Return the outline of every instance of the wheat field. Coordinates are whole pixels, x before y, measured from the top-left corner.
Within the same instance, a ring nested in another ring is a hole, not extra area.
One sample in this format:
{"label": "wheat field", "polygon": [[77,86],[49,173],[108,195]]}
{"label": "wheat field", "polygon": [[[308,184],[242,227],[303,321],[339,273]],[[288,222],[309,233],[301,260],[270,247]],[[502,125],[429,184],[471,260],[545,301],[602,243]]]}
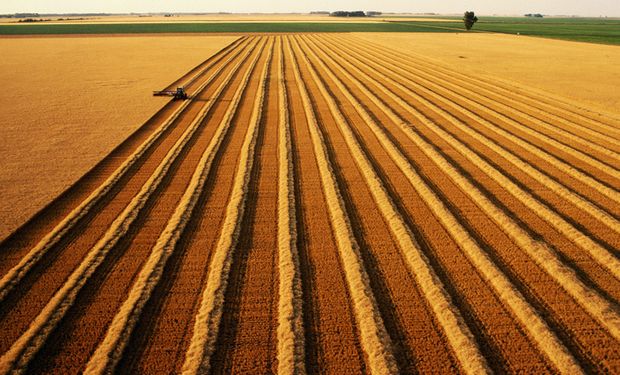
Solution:
{"label": "wheat field", "polygon": [[445,66],[354,34],[247,35],[236,39],[185,76],[190,100],[169,102],[147,127],[113,152],[33,219],[0,243],[0,373],[277,373],[386,374],[409,373],[620,373],[620,120],[614,116],[580,107],[530,88]]}

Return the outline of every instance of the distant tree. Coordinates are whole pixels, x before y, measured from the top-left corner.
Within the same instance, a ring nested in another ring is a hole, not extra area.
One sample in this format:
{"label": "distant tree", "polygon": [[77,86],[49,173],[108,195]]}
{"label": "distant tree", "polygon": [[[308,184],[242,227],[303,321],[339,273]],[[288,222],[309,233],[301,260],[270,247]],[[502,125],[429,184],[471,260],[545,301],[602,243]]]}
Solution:
{"label": "distant tree", "polygon": [[473,11],[465,11],[463,19],[464,23],[467,30],[470,30],[473,26],[478,20],[478,19]]}

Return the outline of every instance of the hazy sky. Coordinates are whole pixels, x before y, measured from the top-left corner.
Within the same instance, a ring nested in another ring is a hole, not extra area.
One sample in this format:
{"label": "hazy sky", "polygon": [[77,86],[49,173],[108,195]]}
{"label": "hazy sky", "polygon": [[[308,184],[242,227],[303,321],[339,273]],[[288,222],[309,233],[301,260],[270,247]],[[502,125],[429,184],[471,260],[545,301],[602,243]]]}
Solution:
{"label": "hazy sky", "polygon": [[0,0],[0,13],[31,12],[48,13],[93,12],[121,13],[128,12],[306,12],[314,10],[325,10],[330,11],[342,9],[351,10],[375,10],[389,12],[417,12],[460,13],[466,10],[473,10],[477,13],[487,15],[498,14],[502,15],[532,13],[592,16],[620,16],[620,0],[470,0],[455,1],[451,0],[420,1],[412,0],[300,0],[141,0]]}

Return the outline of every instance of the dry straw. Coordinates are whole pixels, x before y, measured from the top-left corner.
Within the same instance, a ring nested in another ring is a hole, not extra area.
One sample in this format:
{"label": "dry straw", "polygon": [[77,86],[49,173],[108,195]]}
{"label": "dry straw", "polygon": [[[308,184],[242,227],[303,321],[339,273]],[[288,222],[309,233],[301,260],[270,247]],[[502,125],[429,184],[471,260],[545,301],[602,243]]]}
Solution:
{"label": "dry straw", "polygon": [[[428,143],[413,131],[411,127],[405,125],[396,114],[343,68],[338,69],[346,75],[376,104],[387,114],[393,122],[399,125],[406,135],[454,181],[461,189],[469,195],[476,204],[499,225],[523,250],[567,291],[573,298],[616,338],[620,338],[620,318],[613,303],[606,300],[595,291],[583,284],[576,275],[574,270],[562,262],[554,251],[543,243],[534,239],[508,215],[496,206],[475,187],[466,177],[462,175]],[[346,63],[349,67],[359,75],[374,83],[384,93],[393,99],[404,108],[414,113],[415,109],[395,95],[380,82],[373,79],[353,65]],[[450,135],[444,132],[439,132],[440,136],[462,153],[468,153],[466,148]],[[436,125],[425,119],[424,124],[434,129]],[[483,168],[490,167],[483,164]]]}
{"label": "dry straw", "polygon": [[[201,193],[215,157],[230,127],[231,115],[220,123],[211,141],[205,150],[191,179],[173,214],[158,239],[129,293],[127,298],[113,319],[104,338],[88,362],[85,372],[91,374],[99,374],[113,371],[118,362],[145,305],[162,277],[166,263],[173,251],[185,227],[189,221],[193,210]],[[253,48],[246,52],[245,56],[237,62],[226,78],[216,91],[213,97],[217,98],[230,84],[234,75],[252,52]],[[211,108],[217,100],[210,100],[206,107]],[[257,53],[255,60],[259,57]]]}
{"label": "dry straw", "polygon": [[[490,372],[485,359],[480,352],[473,336],[464,321],[458,309],[452,302],[442,283],[431,266],[401,214],[397,210],[394,202],[388,193],[361,146],[355,137],[343,114],[339,109],[333,97],[329,94],[316,71],[307,63],[311,73],[330,109],[353,157],[364,177],[377,206],[389,227],[401,250],[409,267],[429,305],[433,310],[450,344],[466,373],[475,374]],[[364,110],[362,104],[353,97],[339,79],[328,70],[320,60],[316,60],[318,65],[322,66],[324,70],[367,122],[376,127],[373,121]],[[402,158],[394,160],[397,164],[408,163]],[[306,53],[313,55],[311,48],[303,48]]]}
{"label": "dry straw", "polygon": [[288,42],[287,49],[302,99],[325,197],[327,204],[331,223],[339,253],[342,261],[355,316],[360,334],[362,347],[366,354],[370,371],[375,374],[394,374],[398,371],[392,350],[391,341],[387,333],[378,309],[360,253],[346,211],[343,199],[338,189],[337,183],[324,141],[320,133],[306,85],[302,78],[297,60],[292,51]]}
{"label": "dry straw", "polygon": [[0,359],[0,373],[25,371],[27,365],[45,342],[50,334],[72,305],[78,293],[100,265],[117,242],[125,234],[148,200],[164,178],[175,161],[207,115],[210,105],[205,105],[183,134],[169,151],[138,193],[113,222],[103,236],[89,251],[87,255],[43,309],[23,334]]}
{"label": "dry straw", "polygon": [[303,306],[299,257],[296,244],[297,235],[296,230],[294,183],[288,101],[286,87],[284,83],[284,60],[283,37],[278,37],[279,45],[278,74],[277,78],[278,86],[279,115],[278,124],[278,162],[279,166],[278,181],[278,243],[279,287],[278,322],[277,334],[278,338],[278,374],[284,375],[305,374],[305,347],[302,310]]}
{"label": "dry straw", "polygon": [[[260,81],[248,127],[240,152],[239,161],[219,238],[213,253],[205,288],[202,295],[199,309],[197,313],[192,336],[182,369],[183,374],[195,374],[208,373],[210,369],[210,359],[215,349],[218,332],[224,305],[224,297],[227,286],[234,250],[238,243],[246,202],[248,186],[254,161],[255,148],[260,122],[262,116],[265,88],[272,57],[274,44],[272,39],[260,75]],[[254,60],[235,96],[225,116],[228,122],[232,119],[257,60]]]}
{"label": "dry straw", "polygon": [[[529,305],[525,299],[495,264],[490,259],[452,213],[445,206],[441,200],[419,176],[404,156],[364,109],[357,102],[354,106],[363,118],[388,153],[393,159],[418,193],[469,258],[496,291],[498,295],[510,308],[541,349],[556,366],[562,371],[574,373],[582,371],[576,361],[547,325],[542,317]],[[402,123],[399,118],[355,78],[343,69],[337,69],[352,82],[376,104],[390,116],[393,122]],[[348,93],[349,100],[357,101],[352,94]],[[330,71],[325,72],[337,79]],[[322,53],[323,58],[328,59],[326,55]],[[359,71],[353,69],[357,73],[364,75]]]}
{"label": "dry straw", "polygon": [[[610,123],[620,124],[618,119],[610,114],[603,116],[599,113],[594,113],[588,109],[580,108],[573,103],[564,103],[562,98],[550,96],[548,92],[542,92],[518,85],[513,82],[505,83],[495,77],[491,80],[479,76],[475,78],[462,73],[442,67],[435,63],[427,61],[427,57],[409,51],[405,54],[402,50],[397,53],[393,50],[361,39],[353,37],[353,44],[363,46],[365,51],[375,51],[381,56],[389,56],[396,61],[400,61],[403,67],[417,66],[426,69],[431,72],[442,73],[450,77],[458,78],[459,82],[467,82],[475,89],[484,88],[491,92],[510,98],[533,110],[548,115],[555,113],[561,113],[563,117],[558,116],[561,120],[570,117],[577,119],[577,121],[565,120],[581,131],[592,131],[599,134],[607,134],[612,133],[620,135],[620,128]],[[593,127],[586,127],[586,123]]]}
{"label": "dry straw", "polygon": [[[191,100],[185,102],[130,155],[105,181],[74,209],[53,229],[34,246],[22,259],[19,263],[3,276],[0,282],[0,303],[8,294],[37,262],[75,226],[80,219],[87,215],[100,200],[104,197],[159,139],[170,127],[191,102]],[[207,81],[200,85],[196,92],[201,92],[212,80],[239,52],[238,50],[226,60]],[[214,66],[231,51],[227,51],[211,62],[205,69]]]}
{"label": "dry straw", "polygon": [[[454,140],[455,148],[465,157],[481,168],[484,173],[499,183],[518,200],[531,209],[540,217],[588,253],[603,267],[609,270],[616,278],[620,279],[620,261],[604,247],[582,232],[545,204],[537,199],[528,192],[521,188],[510,179],[463,144]],[[504,150],[480,133],[474,130],[446,111],[434,105],[407,87],[387,76],[382,74],[381,78],[384,82],[388,82],[428,106],[432,107],[449,121],[466,133],[479,140],[489,147],[496,149],[500,154],[507,157],[509,153]],[[445,139],[455,139],[451,135],[434,123],[427,117],[418,111],[393,92],[387,89],[382,90],[398,103],[418,120]],[[568,198],[590,212],[594,217],[599,219],[618,233],[618,224],[617,220],[600,209],[594,210],[595,206],[590,204],[583,199],[579,200],[576,195],[571,194]],[[375,66],[379,70],[387,70],[369,59],[365,59],[369,66]]]}

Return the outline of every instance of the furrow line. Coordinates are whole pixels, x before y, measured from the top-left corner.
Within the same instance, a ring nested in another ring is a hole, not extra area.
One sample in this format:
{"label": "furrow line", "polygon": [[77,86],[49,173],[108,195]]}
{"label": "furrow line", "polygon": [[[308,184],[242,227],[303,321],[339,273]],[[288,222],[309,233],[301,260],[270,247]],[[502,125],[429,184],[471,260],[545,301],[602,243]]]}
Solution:
{"label": "furrow line", "polygon": [[[142,187],[140,191],[113,222],[108,230],[90,250],[84,259],[68,278],[64,285],[58,290],[22,335],[0,359],[0,373],[15,372],[23,372],[36,353],[45,342],[47,338],[72,305],[78,293],[106,257],[109,252],[128,230],[161,182],[170,170],[171,166],[180,154],[185,146],[196,132],[221,93],[228,84],[235,70],[232,70],[219,88],[215,97],[206,104],[187,129],[167,154],[157,168]],[[244,60],[240,60],[236,67],[240,66]]]}
{"label": "furrow line", "polygon": [[[306,64],[310,67],[310,72],[324,97],[335,120],[344,137],[348,147],[365,179],[377,206],[384,218],[401,249],[411,272],[415,277],[449,341],[451,346],[464,369],[468,373],[484,373],[490,371],[485,359],[480,352],[473,336],[464,321],[459,310],[452,302],[441,281],[433,269],[395,205],[351,129],[347,121],[334,100],[326,89],[315,69],[310,62],[306,60]],[[361,103],[354,99],[342,84],[330,71],[326,70],[327,73],[359,112],[363,111]],[[319,64],[325,69],[324,65],[319,60]],[[369,120],[369,116],[365,116],[364,120]],[[303,50],[310,52],[309,48]]]}
{"label": "furrow line", "polygon": [[[611,214],[589,200],[565,186],[541,171],[518,156],[502,147],[495,142],[475,131],[468,128],[463,130],[468,134],[488,147],[525,173],[545,186],[558,195],[586,212],[614,231],[620,234],[620,222]],[[404,101],[394,93],[390,91],[389,96],[400,103],[404,103]],[[386,77],[390,83],[394,83],[394,81]],[[383,86],[384,93],[388,89]]]}
{"label": "furrow line", "polygon": [[[268,53],[260,75],[259,91],[254,101],[253,110],[246,135],[242,147],[237,171],[234,180],[229,203],[226,209],[226,214],[221,233],[212,258],[206,285],[197,314],[192,337],[185,359],[182,372],[186,374],[208,373],[210,368],[210,360],[216,344],[221,317],[223,312],[224,296],[226,290],[232,259],[232,253],[239,239],[240,225],[244,215],[247,189],[254,160],[256,141],[264,104],[265,88],[272,57],[274,44],[273,39],[268,47]],[[240,88],[234,107],[239,103],[242,91]],[[244,80],[244,88],[250,77],[249,73]],[[257,60],[254,60],[252,71]]]}
{"label": "furrow line", "polygon": [[[474,265],[491,284],[499,298],[509,306],[522,325],[536,342],[540,349],[559,370],[566,372],[581,372],[580,366],[547,325],[545,321],[525,299],[512,283],[492,261],[476,241],[414,169],[411,164],[364,108],[361,104],[328,67],[323,64],[325,70],[352,104],[387,152],[448,232]],[[396,114],[388,108],[358,80],[343,68],[338,67],[339,71],[385,112],[391,120],[397,124],[402,123]],[[422,147],[426,154],[445,171],[451,172],[464,180],[460,174],[437,155],[429,155],[426,150],[433,149],[427,146]],[[323,58],[333,60],[321,51]]]}
{"label": "furrow line", "polygon": [[[75,208],[51,231],[44,237],[23,257],[21,261],[2,277],[0,281],[0,303],[19,282],[45,255],[55,245],[68,233],[74,228],[78,221],[88,214],[92,209],[137,163],[142,157],[158,140],[189,105],[193,101],[190,99],[184,103],[126,159],[106,180]],[[239,48],[236,52],[231,55],[195,92],[201,92],[215,79],[228,63],[240,53],[243,48]],[[210,66],[214,65],[226,55],[222,55],[220,59],[214,60]]]}
{"label": "furrow line", "polygon": [[[466,108],[457,103],[452,102],[431,90],[407,78],[407,82],[441,102],[466,114],[488,129],[510,140],[514,143],[526,149],[546,161],[562,170],[570,176],[581,180],[609,197],[615,201],[620,203],[620,193],[615,189],[605,185],[596,180],[589,175],[571,166],[571,165],[546,151],[539,146],[533,144],[505,130],[472,112]],[[555,145],[557,148],[578,159],[617,179],[620,179],[620,171],[589,156],[580,152],[575,153],[568,148],[561,145]],[[391,79],[392,82],[404,91],[429,107],[457,126],[468,127],[464,122],[445,110],[415,92],[411,89]],[[386,61],[387,56],[383,56],[381,61],[395,69],[402,71],[402,69]],[[369,54],[357,50],[358,54],[367,56]],[[389,70],[387,67],[380,66],[380,70]],[[366,60],[373,60],[372,56]],[[578,154],[585,155],[579,158]],[[373,63],[374,67],[379,64]],[[552,142],[557,142],[548,138]],[[464,97],[463,100],[468,101]]]}
{"label": "furrow line", "polygon": [[[407,53],[415,59],[405,60],[402,56],[398,56],[393,50],[383,47],[365,40],[353,37],[358,42],[357,45],[365,45],[367,48],[381,51],[383,57],[387,53],[402,60],[404,64],[409,64],[413,61],[435,71],[443,71],[450,75],[454,75],[472,83],[474,86],[485,86],[492,90],[500,91],[512,96],[517,96],[523,100],[527,101],[526,105],[543,110],[539,106],[566,113],[581,119],[578,125],[583,121],[590,123],[596,128],[604,128],[604,132],[609,132],[620,133],[620,129],[617,125],[620,121],[616,116],[605,113],[606,120],[615,123],[613,124],[604,122],[600,119],[589,117],[595,114],[591,111],[581,108],[575,107],[575,103],[568,103],[564,102],[565,98],[554,96],[549,97],[549,93],[539,93],[529,87],[518,85],[513,82],[503,82],[495,78],[491,83],[483,78],[470,76],[441,66],[428,61],[423,56],[410,52]],[[582,114],[575,111],[577,108],[581,110]],[[351,44],[349,39],[347,44]],[[597,112],[596,115],[602,115]]]}
{"label": "furrow line", "polygon": [[[620,260],[602,245],[585,234],[562,217],[558,213],[523,189],[477,154],[465,146],[423,114],[418,111],[396,94],[383,86],[379,85],[386,94],[422,123],[449,143],[465,157],[481,168],[483,172],[503,186],[511,194],[566,237],[589,254],[602,266],[611,272],[620,281]],[[493,146],[492,141],[462,123],[457,118],[437,107],[440,112],[456,126],[460,126],[462,130],[489,147]],[[420,96],[382,73],[383,78],[400,89],[417,98]],[[432,104],[421,97],[420,100],[426,105],[432,106]],[[503,156],[506,152],[494,146]],[[369,65],[373,65],[371,61],[366,60]],[[608,220],[609,224],[615,224]]]}
{"label": "furrow line", "polygon": [[299,257],[296,244],[297,239],[294,182],[294,174],[292,160],[292,151],[287,93],[284,83],[284,57],[283,38],[279,36],[279,45],[280,57],[278,61],[278,97],[279,103],[278,140],[278,256],[279,282],[278,325],[277,335],[278,339],[278,373],[282,375],[289,374],[305,374],[305,341],[303,323],[303,301]]}
{"label": "furrow line", "polygon": [[295,78],[298,84],[308,124],[325,197],[328,203],[329,214],[339,253],[344,266],[345,275],[353,305],[363,348],[366,354],[370,371],[377,374],[394,374],[398,372],[389,337],[378,309],[359,251],[344,204],[323,139],[319,131],[318,124],[305,83],[302,79],[297,59],[291,49],[290,43],[287,39],[287,51],[290,56]]}
{"label": "furrow line", "polygon": [[[432,160],[443,170],[445,174],[483,210],[487,215],[493,219],[504,232],[559,284],[591,315],[617,339],[620,339],[620,316],[615,305],[581,282],[573,269],[563,263],[556,253],[545,244],[533,238],[506,213],[498,207],[464,176],[457,171],[432,145],[425,141],[410,127],[406,125],[398,115],[357,79],[341,67],[337,69],[345,75],[387,115],[393,123],[398,125],[407,136]],[[394,95],[387,88],[352,65],[345,64],[362,77],[374,83],[384,93],[389,96]],[[467,150],[448,134],[438,133],[450,144],[464,154]],[[386,145],[390,145],[389,141],[382,132],[377,132],[377,136],[383,139]],[[395,101],[405,108],[409,105],[395,97]],[[482,168],[487,168],[481,162],[472,161]],[[405,157],[395,152],[394,156]],[[367,121],[372,120],[369,116]]]}
{"label": "furrow line", "polygon": [[[566,131],[552,123],[531,115],[527,112],[533,112],[543,117],[547,116],[572,128],[578,133],[587,133],[593,136],[598,137],[612,144],[617,143],[617,138],[612,137],[602,132],[588,128],[552,113],[546,112],[535,107],[521,103],[509,96],[501,94],[490,89],[459,80],[457,81],[454,74],[450,75],[442,72],[435,67],[437,66],[429,67],[413,66],[409,60],[407,64],[401,63],[399,66],[411,73],[416,72],[422,72],[434,82],[441,80],[452,87],[456,91],[465,91],[467,96],[481,97],[505,108],[505,110],[530,118],[536,118],[532,121],[540,121],[544,122],[543,126],[562,133],[569,133],[568,137],[575,137],[575,139],[582,139],[588,142],[594,142],[575,133]],[[509,103],[521,107],[520,111],[503,103]],[[402,60],[401,56],[393,55],[393,62]],[[601,151],[607,153],[606,149],[602,147]],[[368,52],[374,48],[363,49]],[[385,55],[373,54],[377,57]],[[480,94],[482,92],[487,93],[487,95]],[[616,157],[619,154],[614,153]]]}

